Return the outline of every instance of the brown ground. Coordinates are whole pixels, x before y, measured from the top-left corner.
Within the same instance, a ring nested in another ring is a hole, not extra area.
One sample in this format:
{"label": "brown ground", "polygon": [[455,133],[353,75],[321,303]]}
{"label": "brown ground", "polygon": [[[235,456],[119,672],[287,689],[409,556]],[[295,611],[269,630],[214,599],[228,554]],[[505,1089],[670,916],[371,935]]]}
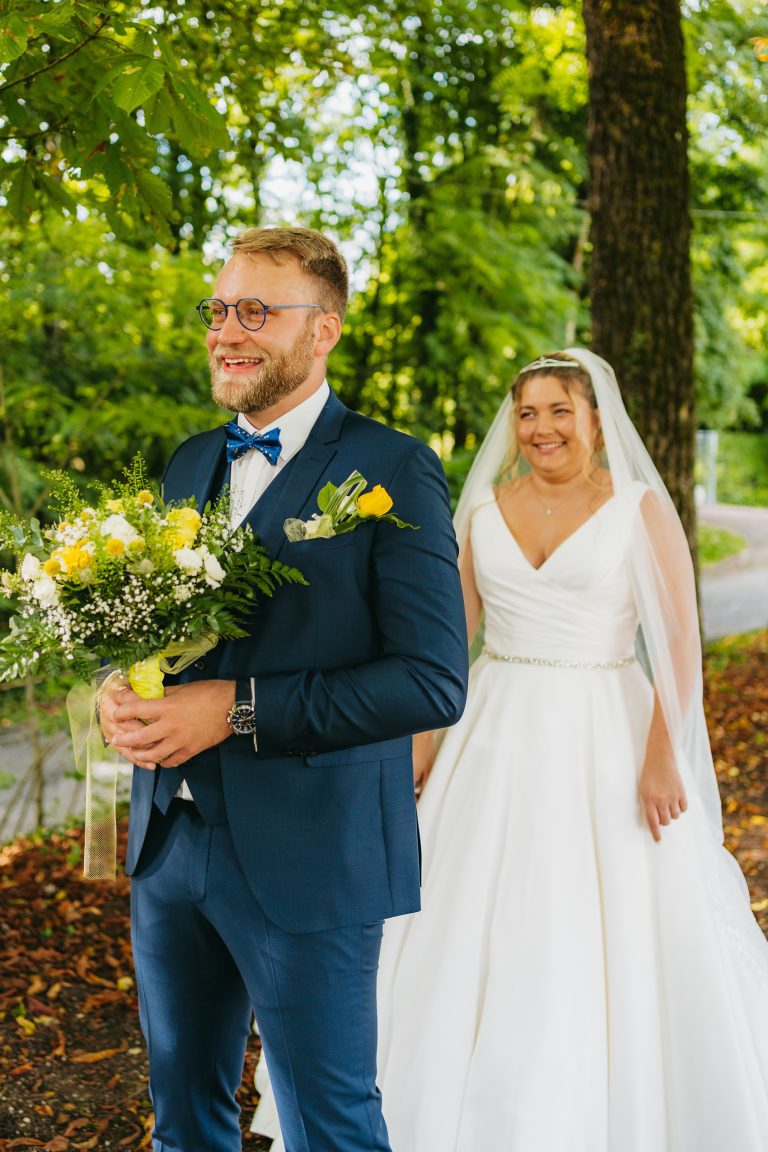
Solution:
{"label": "brown ground", "polygon": [[[122,876],[112,885],[84,881],[81,876],[81,831],[77,830],[20,840],[0,850],[3,917],[0,932],[0,1148],[73,1152],[80,1149],[151,1149],[151,1111],[146,1089],[146,1066],[133,985],[128,926],[128,881]],[[722,645],[707,660],[708,718],[723,795],[728,846],[736,853],[749,882],[755,912],[764,930],[768,928],[768,635],[762,632],[745,650]],[[245,1127],[257,1100],[252,1085],[257,1046],[255,1038],[249,1051],[240,1097]],[[244,1133],[244,1152],[263,1152],[269,1142]]]}

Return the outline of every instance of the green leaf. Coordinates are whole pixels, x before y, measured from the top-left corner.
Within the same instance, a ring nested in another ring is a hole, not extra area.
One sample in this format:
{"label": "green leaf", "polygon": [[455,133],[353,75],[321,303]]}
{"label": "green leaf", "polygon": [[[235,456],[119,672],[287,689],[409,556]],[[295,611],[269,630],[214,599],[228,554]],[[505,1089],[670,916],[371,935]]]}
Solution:
{"label": "green leaf", "polygon": [[[109,145],[103,156],[99,168],[103,174],[110,191],[114,197],[119,198],[131,179],[130,169],[124,161],[119,144]],[[95,166],[99,163],[94,155],[92,162]]]}
{"label": "green leaf", "polygon": [[10,14],[0,16],[0,63],[8,63],[21,57],[27,49],[28,40],[32,30],[30,23],[21,16]]}
{"label": "green leaf", "polygon": [[39,186],[49,199],[53,203],[59,207],[64,208],[72,212],[76,211],[76,202],[66,189],[60,180],[53,178],[42,172],[38,172],[38,177],[37,182]]}
{"label": "green leaf", "polygon": [[140,170],[136,172],[136,184],[140,195],[153,212],[166,217],[172,211],[172,200],[169,188],[159,176],[151,172]]}
{"label": "green leaf", "polygon": [[13,217],[24,224],[35,207],[36,200],[35,189],[35,183],[32,168],[25,162],[18,169],[10,184],[7,194],[7,206]]}
{"label": "green leaf", "polygon": [[148,132],[153,135],[168,133],[171,123],[173,107],[173,100],[167,86],[163,84],[153,96],[144,105],[145,124]]}
{"label": "green leaf", "polygon": [[135,64],[130,65],[125,69],[123,74],[115,83],[113,89],[113,97],[116,105],[124,111],[131,112],[140,106],[150,97],[160,89],[164,82],[165,72],[162,66],[158,61],[152,60],[143,65]]}
{"label": "green leaf", "polygon": [[227,149],[231,144],[223,118],[204,97],[192,85],[176,77],[173,82],[176,97],[173,107],[173,125],[181,147],[193,154],[203,153],[216,149]]}
{"label": "green leaf", "polygon": [[331,499],[336,491],[336,487],[333,483],[329,482],[319,491],[317,499],[318,506],[321,512],[325,512]]}

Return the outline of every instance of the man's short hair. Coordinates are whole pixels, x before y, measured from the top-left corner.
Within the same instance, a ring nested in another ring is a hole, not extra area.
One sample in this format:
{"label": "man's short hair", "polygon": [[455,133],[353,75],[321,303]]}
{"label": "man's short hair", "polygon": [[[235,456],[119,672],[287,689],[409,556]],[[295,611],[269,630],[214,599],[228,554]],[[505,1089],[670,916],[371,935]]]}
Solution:
{"label": "man's short hair", "polygon": [[265,227],[249,229],[236,237],[232,246],[233,256],[268,253],[277,265],[282,264],[281,254],[290,254],[297,258],[303,271],[314,279],[318,285],[319,301],[327,311],[336,312],[343,319],[345,314],[349,292],[348,270],[346,262],[334,242],[315,230],[299,227]]}

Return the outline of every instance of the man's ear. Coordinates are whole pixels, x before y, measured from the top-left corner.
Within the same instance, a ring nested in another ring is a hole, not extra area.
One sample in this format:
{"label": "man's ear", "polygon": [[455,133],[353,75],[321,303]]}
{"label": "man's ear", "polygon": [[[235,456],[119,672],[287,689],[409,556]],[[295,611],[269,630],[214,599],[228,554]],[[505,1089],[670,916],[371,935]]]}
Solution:
{"label": "man's ear", "polygon": [[342,331],[342,320],[336,312],[324,312],[319,321],[315,343],[315,355],[321,357],[327,357],[340,338]]}

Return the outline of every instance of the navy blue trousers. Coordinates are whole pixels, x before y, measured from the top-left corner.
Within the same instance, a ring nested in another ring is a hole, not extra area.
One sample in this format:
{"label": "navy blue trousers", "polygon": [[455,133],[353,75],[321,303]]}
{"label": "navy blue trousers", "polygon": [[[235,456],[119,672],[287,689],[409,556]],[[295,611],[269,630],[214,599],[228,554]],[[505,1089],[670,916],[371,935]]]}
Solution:
{"label": "navy blue trousers", "polygon": [[265,916],[238,866],[227,824],[206,825],[191,802],[176,800],[165,816],[155,809],[131,891],[132,935],[141,1022],[148,1048],[151,1094],[155,1112],[153,1152],[241,1152],[239,1109],[236,1101],[253,1010],[268,1060],[287,1152],[391,1152],[376,1082],[376,980],[382,928],[380,923],[306,934],[285,933]]}

